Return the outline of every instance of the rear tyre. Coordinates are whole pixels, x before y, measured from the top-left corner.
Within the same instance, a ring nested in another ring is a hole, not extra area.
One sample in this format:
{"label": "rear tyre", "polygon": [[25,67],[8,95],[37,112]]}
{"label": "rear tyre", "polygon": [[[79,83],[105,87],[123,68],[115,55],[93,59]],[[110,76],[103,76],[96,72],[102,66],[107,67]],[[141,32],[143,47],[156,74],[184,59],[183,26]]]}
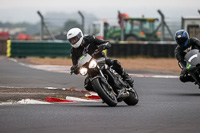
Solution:
{"label": "rear tyre", "polygon": [[112,91],[108,91],[108,90],[105,85],[101,83],[101,81],[97,78],[93,80],[92,83],[93,87],[95,90],[105,103],[112,107],[116,106],[117,104],[117,99],[113,92]]}
{"label": "rear tyre", "polygon": [[136,91],[132,91],[134,92],[130,92],[129,98],[128,96],[124,101],[127,105],[133,106],[137,104],[139,100],[138,95]]}

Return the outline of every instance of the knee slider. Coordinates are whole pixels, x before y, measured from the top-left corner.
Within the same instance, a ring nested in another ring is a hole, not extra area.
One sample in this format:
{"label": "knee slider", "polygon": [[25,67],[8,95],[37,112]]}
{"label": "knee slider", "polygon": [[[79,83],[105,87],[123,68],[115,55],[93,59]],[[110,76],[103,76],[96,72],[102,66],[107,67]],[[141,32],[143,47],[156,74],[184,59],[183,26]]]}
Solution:
{"label": "knee slider", "polygon": [[186,82],[186,80],[184,76],[180,76],[179,78],[181,82]]}
{"label": "knee slider", "polygon": [[108,58],[108,59],[105,60],[106,64],[110,66],[113,65],[113,61],[112,60]]}

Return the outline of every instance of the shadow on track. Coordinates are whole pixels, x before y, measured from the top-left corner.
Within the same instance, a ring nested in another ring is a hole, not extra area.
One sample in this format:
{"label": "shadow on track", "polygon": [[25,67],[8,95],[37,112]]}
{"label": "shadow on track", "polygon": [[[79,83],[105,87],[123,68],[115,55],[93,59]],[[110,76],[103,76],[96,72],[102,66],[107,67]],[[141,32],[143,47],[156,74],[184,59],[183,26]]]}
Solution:
{"label": "shadow on track", "polygon": [[105,107],[110,108],[124,107],[133,107],[135,106],[122,105],[118,105],[115,107],[111,107],[107,105],[99,105],[89,104],[79,105],[81,104],[77,105],[74,104],[71,106],[76,107],[86,107],[99,108]]}
{"label": "shadow on track", "polygon": [[170,93],[166,94],[165,92],[165,95],[178,96],[200,96],[200,93]]}

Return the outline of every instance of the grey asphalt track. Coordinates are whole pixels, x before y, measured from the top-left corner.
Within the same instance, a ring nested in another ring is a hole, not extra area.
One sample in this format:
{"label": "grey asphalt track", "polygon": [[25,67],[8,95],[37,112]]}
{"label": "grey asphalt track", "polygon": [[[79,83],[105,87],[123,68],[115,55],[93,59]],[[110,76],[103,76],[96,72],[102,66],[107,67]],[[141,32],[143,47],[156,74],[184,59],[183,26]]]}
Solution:
{"label": "grey asphalt track", "polygon": [[[191,83],[181,83],[178,78],[167,79],[165,78],[135,78],[135,87],[138,93],[140,101],[137,106],[128,106],[122,102],[116,107],[109,107],[105,104],[99,103],[77,103],[69,104],[69,103],[45,105],[12,105],[0,106],[0,133],[53,133],[57,132],[78,133],[103,133],[161,133],[199,133],[200,128],[199,124],[200,120],[200,91],[197,86]],[[0,60],[0,85],[11,86],[15,86],[32,87],[32,85],[37,87],[48,86],[60,87],[73,86],[77,86],[81,88],[83,78],[78,76],[72,76],[69,78],[67,74],[64,74],[52,72],[46,72],[25,67],[1,57]]]}
{"label": "grey asphalt track", "polygon": [[[62,73],[48,72],[40,70],[36,70],[28,67],[23,66],[17,63],[10,60],[9,60],[5,57],[0,56],[0,86],[19,87],[38,88],[48,87],[65,88],[74,87],[77,89],[84,89],[83,86],[84,77],[83,77],[79,75],[73,75]],[[77,81],[82,83],[78,83],[74,81]]]}

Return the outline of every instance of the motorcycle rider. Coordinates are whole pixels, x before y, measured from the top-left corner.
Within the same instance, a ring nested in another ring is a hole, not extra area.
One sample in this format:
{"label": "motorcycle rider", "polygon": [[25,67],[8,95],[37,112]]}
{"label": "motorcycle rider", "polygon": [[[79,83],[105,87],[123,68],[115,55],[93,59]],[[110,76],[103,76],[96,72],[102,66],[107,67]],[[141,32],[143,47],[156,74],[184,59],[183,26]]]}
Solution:
{"label": "motorcycle rider", "polygon": [[[106,59],[106,63],[109,67],[110,66],[112,65],[115,71],[122,76],[123,79],[126,80],[133,88],[133,83],[134,81],[124,70],[120,64],[120,62],[107,57],[102,51],[111,47],[111,45],[108,41],[102,40],[99,39],[94,36],[90,35],[84,36],[83,35],[82,31],[78,28],[73,28],[69,30],[67,34],[67,38],[70,43],[72,47],[71,52],[72,61],[73,65],[71,68],[71,71],[74,71],[75,74],[78,74],[78,70],[76,68],[78,61],[79,58],[85,53],[87,53],[91,55],[98,50],[100,51],[96,54],[95,53],[95,58],[101,57],[105,57]],[[87,78],[86,77],[85,83],[85,87],[88,82],[89,82]],[[85,88],[90,91],[91,91],[90,88]]]}
{"label": "motorcycle rider", "polygon": [[185,82],[194,82],[194,79],[190,76],[188,74],[186,67],[186,62],[184,61],[184,57],[188,51],[190,51],[192,49],[200,49],[200,41],[196,38],[193,37],[189,38],[189,35],[187,31],[185,30],[178,30],[175,34],[175,39],[178,45],[177,46],[175,49],[175,57],[177,58],[179,65],[182,69],[181,73],[180,74],[180,81]]}

